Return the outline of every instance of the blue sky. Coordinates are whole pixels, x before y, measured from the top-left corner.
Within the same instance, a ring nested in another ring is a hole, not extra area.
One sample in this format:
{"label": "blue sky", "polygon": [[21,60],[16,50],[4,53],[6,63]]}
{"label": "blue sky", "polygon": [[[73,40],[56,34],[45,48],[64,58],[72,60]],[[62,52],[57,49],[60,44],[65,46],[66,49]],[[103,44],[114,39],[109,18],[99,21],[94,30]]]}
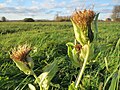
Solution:
{"label": "blue sky", "polygon": [[83,10],[84,9],[91,9],[95,11],[96,12],[100,12],[100,14],[99,19],[103,19],[103,21],[106,17],[107,18],[111,16],[112,10],[114,5],[120,5],[120,0],[0,0],[0,17],[4,16],[9,20],[19,20],[23,19],[27,17],[31,17],[35,19],[54,19],[54,18],[57,13],[61,16],[68,16],[66,15],[70,16],[73,13],[75,9]]}

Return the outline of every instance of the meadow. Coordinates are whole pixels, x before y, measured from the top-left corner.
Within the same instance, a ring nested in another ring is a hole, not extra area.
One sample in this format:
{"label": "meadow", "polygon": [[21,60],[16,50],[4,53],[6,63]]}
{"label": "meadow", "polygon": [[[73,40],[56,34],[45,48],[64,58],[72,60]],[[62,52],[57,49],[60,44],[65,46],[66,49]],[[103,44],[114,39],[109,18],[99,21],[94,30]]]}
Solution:
{"label": "meadow", "polygon": [[[50,90],[67,90],[68,87],[72,81],[74,81],[78,73],[78,69],[72,66],[71,62],[67,54],[67,48],[66,43],[69,42],[73,42],[74,40],[74,36],[73,27],[71,23],[69,22],[0,22],[0,90],[29,90],[27,84],[30,83],[34,83],[34,77],[25,75],[24,73],[17,68],[14,62],[10,59],[10,55],[9,54],[12,48],[18,45],[29,43],[33,48],[32,52],[30,54],[33,59],[35,63],[35,65],[34,69],[36,74],[38,75],[42,72],[42,68],[54,60],[58,60],[58,63],[59,69],[57,73],[52,80],[50,86]],[[89,64],[87,64],[84,75],[84,77],[80,83],[82,84],[83,88],[83,90],[98,90],[99,87],[100,89],[100,85],[104,84],[109,76],[115,72],[117,72],[116,68],[120,65],[120,45],[119,41],[120,37],[120,22],[98,22],[98,39],[96,43],[95,41],[95,56],[94,60],[89,61]],[[107,90],[112,81],[111,77],[107,84],[106,89]],[[119,73],[118,73],[120,76],[120,69],[118,67]],[[38,87],[37,84],[36,87]]]}

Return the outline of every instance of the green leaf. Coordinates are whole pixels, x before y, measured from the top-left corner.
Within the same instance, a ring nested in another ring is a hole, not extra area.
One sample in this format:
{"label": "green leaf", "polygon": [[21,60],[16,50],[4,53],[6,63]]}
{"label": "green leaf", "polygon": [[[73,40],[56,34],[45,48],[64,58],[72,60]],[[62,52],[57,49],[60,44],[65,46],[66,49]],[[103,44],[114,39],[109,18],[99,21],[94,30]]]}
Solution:
{"label": "green leaf", "polygon": [[65,45],[68,46],[73,46],[74,48],[74,44],[70,42],[69,42]]}
{"label": "green leaf", "polygon": [[74,82],[72,83],[71,83],[68,89],[69,90],[77,90],[79,89],[75,88],[75,86]]}
{"label": "green leaf", "polygon": [[35,86],[31,84],[28,84],[29,89],[32,90],[36,90]]}
{"label": "green leaf", "polygon": [[29,75],[31,74],[31,70],[27,65],[26,63],[16,60],[13,60],[16,64],[17,67],[26,74]]}
{"label": "green leaf", "polygon": [[107,86],[108,81],[110,81],[110,80],[115,74],[118,70],[119,66],[120,68],[120,63],[115,70],[113,72],[107,79],[104,84],[103,90],[105,90],[106,84]]}
{"label": "green leaf", "polygon": [[97,13],[95,16],[94,24],[95,28],[94,33],[94,39],[97,40],[98,29],[98,25],[97,20],[98,22],[98,17],[100,13]]}
{"label": "green leaf", "polygon": [[119,89],[119,85],[120,75],[120,69],[119,67],[118,74],[118,78],[117,83],[116,90],[119,90],[118,87]]}
{"label": "green leaf", "polygon": [[81,50],[80,57],[80,58],[84,60],[86,56],[88,49],[89,46],[87,44],[83,46]]}
{"label": "green leaf", "polygon": [[27,59],[28,64],[31,69],[35,68],[34,67],[34,63],[31,57],[28,56]]}
{"label": "green leaf", "polygon": [[56,59],[55,61],[50,64],[49,64],[44,68],[43,69],[44,72],[40,75],[38,77],[40,80],[40,87],[44,90],[48,90],[50,83],[50,82],[58,70],[58,62]]}
{"label": "green leaf", "polygon": [[103,84],[103,82],[100,82],[98,90],[102,90]]}
{"label": "green leaf", "polygon": [[116,87],[118,79],[118,73],[115,73],[113,77],[112,78],[111,84],[109,88],[109,90],[116,90]]}
{"label": "green leaf", "polygon": [[68,55],[73,65],[73,66],[78,67],[80,66],[78,61],[77,60],[75,49],[72,49],[73,46],[74,48],[74,44],[69,42],[69,43],[66,44],[68,48]]}
{"label": "green leaf", "polygon": [[[71,18],[71,21],[73,25],[75,36],[76,40],[82,45],[84,45],[84,44],[86,41],[86,37],[84,31],[83,33],[83,29],[82,31],[81,28],[75,24],[73,20]],[[87,30],[86,29],[86,31],[87,31]]]}
{"label": "green leaf", "polygon": [[119,39],[116,44],[115,49],[114,48],[113,55],[117,50],[118,49],[119,51],[120,43],[120,39]]}
{"label": "green leaf", "polygon": [[18,68],[22,71],[27,75],[31,75],[33,73],[31,72],[34,67],[34,63],[31,57],[27,56],[26,58],[27,62],[25,62],[18,60],[13,60]]}
{"label": "green leaf", "polygon": [[72,59],[73,64],[77,67],[80,67],[80,60],[79,55],[75,49],[75,47],[72,51],[73,61]]}

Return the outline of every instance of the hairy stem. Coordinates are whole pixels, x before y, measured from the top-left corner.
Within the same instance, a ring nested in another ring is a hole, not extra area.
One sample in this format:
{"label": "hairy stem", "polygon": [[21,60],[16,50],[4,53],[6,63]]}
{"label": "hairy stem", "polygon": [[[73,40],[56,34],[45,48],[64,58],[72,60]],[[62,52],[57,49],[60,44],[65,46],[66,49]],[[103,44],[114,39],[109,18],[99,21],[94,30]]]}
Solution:
{"label": "hairy stem", "polygon": [[36,80],[37,83],[39,84],[40,90],[42,90],[42,88],[40,84],[39,78],[37,76],[34,72],[35,71],[31,70],[32,74]]}
{"label": "hairy stem", "polygon": [[79,73],[75,83],[75,88],[77,88],[81,80],[83,73],[85,69],[86,64],[88,60],[89,52],[89,48],[90,48],[88,44],[87,46],[87,50],[86,57],[85,57],[83,65]]}

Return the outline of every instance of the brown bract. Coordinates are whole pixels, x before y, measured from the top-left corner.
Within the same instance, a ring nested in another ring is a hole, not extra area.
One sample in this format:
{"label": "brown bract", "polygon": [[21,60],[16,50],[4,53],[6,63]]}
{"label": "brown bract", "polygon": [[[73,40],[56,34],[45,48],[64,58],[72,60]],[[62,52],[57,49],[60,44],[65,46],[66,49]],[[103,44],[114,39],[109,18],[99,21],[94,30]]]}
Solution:
{"label": "brown bract", "polygon": [[28,55],[31,50],[31,47],[25,44],[26,45],[20,46],[17,47],[19,48],[15,48],[12,50],[12,54],[10,55],[11,59],[16,60],[18,60],[23,62],[27,62],[26,59],[27,54]]}
{"label": "brown bract", "polygon": [[76,51],[79,52],[80,52],[81,48],[82,50],[82,45],[78,44],[76,44],[75,47]]}
{"label": "brown bract", "polygon": [[71,18],[75,24],[76,24],[80,27],[83,28],[81,27],[85,27],[89,25],[90,25],[93,20],[95,15],[94,11],[90,10],[86,10],[86,9],[83,11],[75,11],[72,16]]}

